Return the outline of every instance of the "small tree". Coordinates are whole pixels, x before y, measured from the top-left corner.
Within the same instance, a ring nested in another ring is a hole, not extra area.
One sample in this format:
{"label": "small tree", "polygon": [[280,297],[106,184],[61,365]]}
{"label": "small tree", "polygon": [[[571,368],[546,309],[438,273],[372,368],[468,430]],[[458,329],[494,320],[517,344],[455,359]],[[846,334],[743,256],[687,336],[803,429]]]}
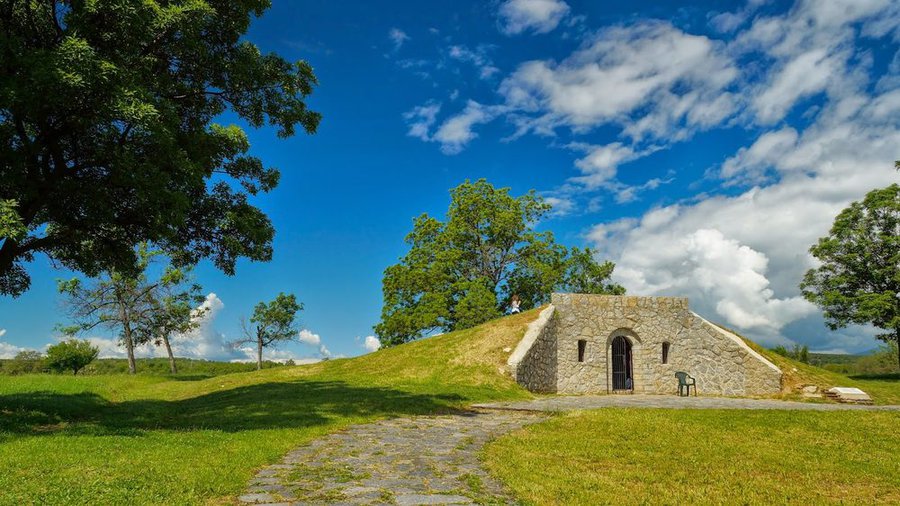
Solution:
{"label": "small tree", "polygon": [[49,347],[47,351],[46,363],[49,368],[57,372],[61,372],[71,370],[75,376],[82,369],[96,359],[99,353],[99,349],[93,346],[87,341],[72,338]]}
{"label": "small tree", "polygon": [[151,309],[139,328],[140,339],[143,343],[153,341],[156,346],[164,346],[167,353],[171,374],[177,374],[177,367],[170,340],[173,335],[185,334],[197,328],[209,308],[199,304],[203,301],[200,285],[191,282],[189,270],[168,266],[154,288],[151,292]]}
{"label": "small tree", "polygon": [[257,371],[262,369],[262,354],[264,348],[274,348],[282,343],[297,338],[299,331],[295,324],[296,316],[299,311],[303,309],[302,304],[297,302],[295,295],[281,293],[270,303],[261,302],[256,305],[249,326],[246,321],[242,321],[243,338],[233,343],[235,347],[245,344],[255,344],[257,349]]}
{"label": "small tree", "polygon": [[862,202],[854,202],[837,216],[828,236],[822,238],[810,250],[811,254],[822,262],[821,266],[808,271],[800,285],[805,297],[823,308],[828,328],[837,329],[852,324],[871,324],[886,331],[877,337],[886,342],[900,342],[900,185],[894,184],[886,188],[873,190],[867,194]]}
{"label": "small tree", "polygon": [[119,331],[120,340],[126,347],[130,374],[134,374],[136,370],[134,347],[148,341],[148,334],[140,332],[140,327],[145,326],[154,308],[154,291],[158,285],[148,283],[145,271],[155,253],[147,251],[146,245],[142,245],[138,252],[139,261],[138,265],[139,273],[135,275],[119,272],[109,272],[86,283],[77,278],[58,282],[58,290],[67,297],[66,305],[70,316],[76,321],[75,325],[61,329],[64,333],[69,334],[101,327]]}
{"label": "small tree", "polygon": [[43,355],[39,352],[35,350],[22,350],[16,354],[9,364],[8,371],[13,374],[39,373],[43,371],[44,367]]}

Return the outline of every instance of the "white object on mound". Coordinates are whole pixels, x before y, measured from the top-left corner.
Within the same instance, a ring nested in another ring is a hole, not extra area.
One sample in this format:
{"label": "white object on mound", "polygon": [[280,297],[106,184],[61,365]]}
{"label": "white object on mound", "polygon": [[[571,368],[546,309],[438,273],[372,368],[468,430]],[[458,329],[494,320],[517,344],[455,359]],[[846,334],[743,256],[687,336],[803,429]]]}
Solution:
{"label": "white object on mound", "polygon": [[846,402],[866,404],[872,403],[872,400],[870,396],[859,388],[851,387],[834,387],[826,391],[826,394],[830,397],[841,402]]}

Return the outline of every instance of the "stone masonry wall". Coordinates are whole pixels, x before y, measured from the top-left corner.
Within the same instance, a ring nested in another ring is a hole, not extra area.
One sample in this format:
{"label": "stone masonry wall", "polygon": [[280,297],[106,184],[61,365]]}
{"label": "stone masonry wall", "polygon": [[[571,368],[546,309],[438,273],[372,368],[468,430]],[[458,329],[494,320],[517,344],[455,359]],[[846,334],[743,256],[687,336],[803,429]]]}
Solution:
{"label": "stone masonry wall", "polygon": [[[556,309],[528,344],[524,338],[517,351],[520,356],[517,366],[511,370],[519,383],[533,391],[568,393],[604,393],[612,390],[610,361],[612,340],[619,335],[624,336],[632,345],[634,391],[640,393],[675,393],[677,389],[676,371],[684,371],[696,378],[698,393],[717,395],[764,395],[780,392],[781,371],[751,349],[738,337],[708,322],[689,310],[687,298],[674,297],[645,297],[572,294],[553,294],[551,308]],[[584,361],[578,362],[578,340],[586,341]],[[662,344],[669,343],[668,363],[662,364]]]}
{"label": "stone masonry wall", "polygon": [[512,375],[518,383],[533,392],[548,393],[556,392],[557,365],[556,348],[556,320],[553,306],[549,306],[541,312],[538,318],[529,325],[525,335],[508,360],[508,367]]}

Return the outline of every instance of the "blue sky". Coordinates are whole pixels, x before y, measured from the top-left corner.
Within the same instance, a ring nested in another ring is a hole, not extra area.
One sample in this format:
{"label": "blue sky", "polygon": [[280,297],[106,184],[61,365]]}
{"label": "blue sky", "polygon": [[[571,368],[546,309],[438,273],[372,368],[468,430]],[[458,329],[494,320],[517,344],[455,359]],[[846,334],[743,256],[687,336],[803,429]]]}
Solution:
{"label": "blue sky", "polygon": [[[281,291],[294,292],[306,306],[301,315],[304,343],[286,347],[278,357],[314,358],[364,353],[381,308],[381,273],[404,253],[403,238],[420,212],[441,216],[448,206],[448,189],[467,179],[485,178],[518,194],[535,189],[555,205],[554,216],[540,224],[565,244],[590,246],[618,264],[616,276],[633,294],[687,295],[695,312],[740,330],[768,345],[800,341],[815,350],[858,352],[876,347],[873,328],[826,331],[819,311],[800,298],[796,283],[813,263],[805,251],[828,229],[837,211],[872,189],[899,180],[892,164],[900,155],[900,4],[885,0],[785,2],[618,2],[545,0],[409,2],[277,2],[246,35],[265,51],[311,62],[321,83],[308,103],[324,117],[318,134],[279,140],[271,129],[249,130],[253,153],[283,172],[280,187],[255,201],[270,215],[277,229],[274,260],[267,264],[240,263],[235,277],[226,277],[204,262],[196,271],[214,309],[201,329],[178,344],[182,355],[222,359],[242,357],[221,344],[238,336],[240,317]],[[0,357],[54,342],[53,324],[63,321],[54,279],[72,276],[39,257],[30,266],[33,288],[18,299],[0,298]],[[108,357],[121,353],[106,334],[90,335]]]}

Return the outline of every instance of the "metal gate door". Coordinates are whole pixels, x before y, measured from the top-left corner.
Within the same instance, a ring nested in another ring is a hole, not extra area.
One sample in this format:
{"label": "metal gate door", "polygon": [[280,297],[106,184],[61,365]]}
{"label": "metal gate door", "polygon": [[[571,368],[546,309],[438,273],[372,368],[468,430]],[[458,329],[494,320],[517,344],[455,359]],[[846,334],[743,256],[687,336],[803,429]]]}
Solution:
{"label": "metal gate door", "polygon": [[621,336],[617,336],[612,343],[612,382],[613,390],[629,390],[633,388],[633,383],[631,375],[631,346],[627,339]]}

